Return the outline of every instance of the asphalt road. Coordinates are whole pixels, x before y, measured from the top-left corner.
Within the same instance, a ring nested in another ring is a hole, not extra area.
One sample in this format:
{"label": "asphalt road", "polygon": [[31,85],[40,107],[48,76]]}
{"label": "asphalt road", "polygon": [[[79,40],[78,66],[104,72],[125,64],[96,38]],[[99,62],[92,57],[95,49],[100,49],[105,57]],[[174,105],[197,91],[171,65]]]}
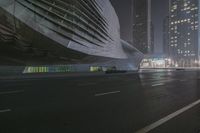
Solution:
{"label": "asphalt road", "polygon": [[200,71],[176,71],[174,72],[162,72],[152,73],[130,74],[125,74],[73,77],[61,77],[33,79],[24,79],[0,80],[0,133],[135,133],[133,132],[142,133],[148,132],[155,133],[200,133]]}

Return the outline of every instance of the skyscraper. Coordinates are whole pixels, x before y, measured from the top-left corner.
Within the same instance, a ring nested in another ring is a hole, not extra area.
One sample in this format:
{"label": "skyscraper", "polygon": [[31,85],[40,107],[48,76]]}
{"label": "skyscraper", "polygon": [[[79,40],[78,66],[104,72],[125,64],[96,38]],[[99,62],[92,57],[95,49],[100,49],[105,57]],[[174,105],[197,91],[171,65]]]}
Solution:
{"label": "skyscraper", "polygon": [[165,55],[169,56],[169,16],[166,16],[164,20],[163,21],[163,51]]}
{"label": "skyscraper", "polygon": [[153,35],[152,29],[153,29],[151,17],[151,0],[133,0],[133,40],[134,46],[144,53],[145,54],[153,53],[153,42],[152,33]]}
{"label": "skyscraper", "polygon": [[170,14],[169,19],[169,40],[170,38],[169,45],[169,53],[170,55],[175,61],[179,66],[189,66],[196,60],[198,60],[198,0],[170,0],[169,13]]}

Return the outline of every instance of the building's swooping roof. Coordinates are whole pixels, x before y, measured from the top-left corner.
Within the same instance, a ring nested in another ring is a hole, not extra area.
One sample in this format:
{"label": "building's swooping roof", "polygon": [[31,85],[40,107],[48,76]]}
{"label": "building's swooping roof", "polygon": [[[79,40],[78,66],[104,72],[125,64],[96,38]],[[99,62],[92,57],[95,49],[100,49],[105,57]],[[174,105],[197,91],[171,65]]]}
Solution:
{"label": "building's swooping roof", "polygon": [[[10,24],[12,28],[4,27],[6,25],[0,24],[0,33],[6,33],[11,34],[10,36],[14,35],[15,40],[24,40],[34,46],[42,45],[40,41],[28,34],[22,31],[24,26],[22,24],[27,26],[49,39],[66,48],[82,53],[90,55],[113,58],[120,59],[124,59],[128,58],[126,51],[124,51],[122,43],[120,37],[120,30],[119,21],[114,9],[111,4],[109,0],[4,0],[0,2],[0,9],[8,13],[11,17],[7,17],[7,20]],[[30,41],[31,39],[36,40],[34,41]],[[13,32],[7,32],[11,30]],[[30,40],[26,40],[27,38]]]}

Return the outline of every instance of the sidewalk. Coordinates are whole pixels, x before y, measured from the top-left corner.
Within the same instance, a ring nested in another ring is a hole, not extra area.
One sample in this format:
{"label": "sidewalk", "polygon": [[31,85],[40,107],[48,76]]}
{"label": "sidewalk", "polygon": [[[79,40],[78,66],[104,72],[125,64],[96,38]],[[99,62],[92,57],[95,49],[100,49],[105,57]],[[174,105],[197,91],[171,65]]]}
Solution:
{"label": "sidewalk", "polygon": [[0,80],[17,80],[24,79],[22,80],[35,79],[39,79],[43,78],[43,79],[47,78],[45,79],[54,78],[68,78],[85,77],[99,76],[103,76],[107,75],[105,76],[123,75],[136,74],[139,72],[135,71],[128,71],[130,72],[122,73],[113,73],[107,74],[104,72],[81,72],[77,73],[79,72],[73,73],[45,73],[29,74],[12,74],[4,75],[0,75]]}
{"label": "sidewalk", "polygon": [[87,76],[85,77],[92,76],[98,76],[105,75],[105,73],[103,72],[99,72],[91,73],[87,72],[83,72],[81,73],[45,73],[29,74],[16,74],[0,75],[0,80],[9,80],[24,79],[34,79],[49,78],[65,78],[63,77],[69,78],[78,77],[82,77]]}

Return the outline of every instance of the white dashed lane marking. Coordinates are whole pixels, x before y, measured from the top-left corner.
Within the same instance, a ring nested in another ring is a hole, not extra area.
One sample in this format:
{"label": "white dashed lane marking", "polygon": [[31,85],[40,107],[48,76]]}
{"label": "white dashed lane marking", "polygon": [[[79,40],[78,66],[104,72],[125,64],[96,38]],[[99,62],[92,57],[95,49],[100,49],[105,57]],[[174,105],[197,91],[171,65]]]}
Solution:
{"label": "white dashed lane marking", "polygon": [[112,92],[103,93],[95,94],[95,96],[100,96],[112,94],[120,93],[120,91],[114,91]]}
{"label": "white dashed lane marking", "polygon": [[12,110],[10,109],[3,109],[5,110],[0,110],[0,113],[10,112]]}
{"label": "white dashed lane marking", "polygon": [[12,91],[0,92],[0,95],[10,94],[21,93],[25,91],[23,90],[19,90],[15,91]]}
{"label": "white dashed lane marking", "polygon": [[163,83],[158,83],[160,84],[156,84],[152,85],[152,87],[161,86],[165,84]]}

